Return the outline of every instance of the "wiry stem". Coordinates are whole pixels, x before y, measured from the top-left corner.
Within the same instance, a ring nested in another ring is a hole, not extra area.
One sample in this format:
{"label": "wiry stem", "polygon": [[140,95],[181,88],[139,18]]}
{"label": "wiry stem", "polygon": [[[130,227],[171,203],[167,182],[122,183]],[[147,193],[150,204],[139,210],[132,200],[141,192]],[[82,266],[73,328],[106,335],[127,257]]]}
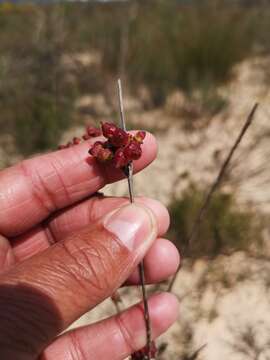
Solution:
{"label": "wiry stem", "polygon": [[[146,330],[147,342],[147,356],[145,360],[151,360],[151,343],[152,339],[151,328],[151,323],[148,304],[147,296],[146,294],[145,279],[144,262],[142,261],[139,265],[139,274],[143,300],[144,310],[144,317]],[[129,193],[130,203],[134,202],[133,178],[133,166],[131,162],[124,170],[124,172],[127,178],[128,182]],[[119,106],[120,112],[121,128],[126,131],[126,125],[124,111],[123,102],[122,87],[120,79],[118,79],[118,90]]]}
{"label": "wiry stem", "polygon": [[151,343],[152,339],[151,332],[151,321],[149,311],[147,296],[146,297],[145,279],[144,262],[142,261],[139,265],[139,273],[141,286],[143,298],[144,310],[144,316],[146,329],[147,343],[148,359],[150,360],[151,358]]}
{"label": "wiry stem", "polygon": [[[240,132],[229,153],[221,167],[221,168],[209,191],[206,196],[204,201],[196,217],[194,222],[190,233],[187,240],[188,247],[190,247],[195,236],[199,228],[204,215],[209,205],[213,195],[216,190],[220,184],[235,152],[242,140],[246,132],[251,124],[259,104],[255,103],[244,124]],[[169,285],[168,290],[170,293],[175,283],[180,270],[179,268]]]}

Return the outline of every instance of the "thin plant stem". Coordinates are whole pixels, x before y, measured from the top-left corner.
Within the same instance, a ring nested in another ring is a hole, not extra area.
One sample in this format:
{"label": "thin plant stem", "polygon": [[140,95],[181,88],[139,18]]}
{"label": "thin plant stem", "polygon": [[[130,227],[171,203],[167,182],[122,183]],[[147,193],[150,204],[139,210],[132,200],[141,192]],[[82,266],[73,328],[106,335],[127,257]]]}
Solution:
{"label": "thin plant stem", "polygon": [[[244,124],[237,138],[229,152],[218,174],[210,188],[198,213],[193,224],[192,228],[187,240],[188,247],[191,248],[193,240],[196,236],[200,226],[202,220],[207,210],[212,199],[213,195],[222,181],[226,171],[232,159],[235,152],[242,140],[244,136],[251,124],[254,118],[254,116],[259,105],[258,103],[255,103]],[[168,287],[168,291],[171,292],[178,276],[180,268],[178,269],[171,281]]]}
{"label": "thin plant stem", "polygon": [[[151,343],[152,339],[151,328],[151,322],[148,304],[147,296],[146,291],[145,281],[144,260],[139,265],[139,273],[144,309],[144,317],[146,330],[147,350],[147,355],[146,360],[151,360]],[[129,195],[130,203],[134,203],[134,199],[133,176],[133,166],[131,162],[124,171],[127,177],[128,183]],[[123,102],[123,98],[121,81],[122,80],[118,79],[118,94],[120,114],[121,128],[126,131],[126,125],[124,109]]]}
{"label": "thin plant stem", "polygon": [[139,265],[139,274],[141,287],[143,299],[144,309],[144,316],[146,331],[147,346],[148,356],[149,360],[151,359],[151,343],[152,339],[151,330],[151,322],[147,297],[146,293],[145,280],[144,261],[142,261]]}
{"label": "thin plant stem", "polygon": [[122,313],[121,312],[120,302],[121,304],[122,302],[122,300],[118,292],[116,291],[111,297],[111,299],[115,307],[117,315],[118,314]]}

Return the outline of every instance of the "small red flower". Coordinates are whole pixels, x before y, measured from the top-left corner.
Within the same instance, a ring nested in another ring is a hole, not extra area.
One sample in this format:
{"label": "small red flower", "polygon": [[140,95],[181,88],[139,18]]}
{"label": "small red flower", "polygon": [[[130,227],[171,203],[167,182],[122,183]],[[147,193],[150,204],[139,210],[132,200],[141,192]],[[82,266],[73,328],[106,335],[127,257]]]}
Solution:
{"label": "small red flower", "polygon": [[58,148],[58,150],[62,150],[67,148],[67,146],[65,145],[59,145]]}
{"label": "small red flower", "polygon": [[76,145],[80,144],[81,143],[81,139],[77,137],[74,137],[73,140],[73,144]]}
{"label": "small red flower", "polygon": [[86,141],[90,139],[91,137],[88,133],[86,135],[85,133],[82,137],[82,139]]}
{"label": "small red flower", "polygon": [[110,123],[106,122],[101,124],[102,132],[105,138],[110,139],[114,136],[116,131],[117,131],[118,128],[117,127],[114,123]]}
{"label": "small red flower", "polygon": [[146,133],[145,131],[139,131],[135,134],[134,138],[138,143],[142,144],[144,139],[145,139]]}
{"label": "small red flower", "polygon": [[111,160],[113,157],[113,152],[109,149],[104,147],[104,145],[102,142],[98,141],[93,145],[89,151],[90,154],[96,158],[101,162],[105,162]]}
{"label": "small red flower", "polygon": [[90,125],[88,126],[87,126],[86,130],[88,135],[91,137],[97,137],[102,135],[102,133],[100,129]]}
{"label": "small red flower", "polygon": [[110,149],[106,148],[103,148],[99,153],[97,159],[98,157],[98,160],[102,162],[106,162],[113,159],[113,153]]}
{"label": "small red flower", "polygon": [[96,141],[98,142],[95,142],[93,146],[90,148],[89,152],[92,156],[97,157],[99,152],[103,149],[103,143],[100,141]]}
{"label": "small red flower", "polygon": [[130,161],[125,155],[124,150],[120,148],[115,153],[113,159],[113,163],[115,167],[115,168],[119,169],[120,168],[124,168]]}
{"label": "small red flower", "polygon": [[125,146],[129,141],[129,137],[128,133],[123,130],[122,129],[117,127],[115,124],[111,123],[102,123],[102,132],[104,136],[105,137],[109,140],[112,145],[116,147]]}
{"label": "small red flower", "polygon": [[115,124],[106,122],[101,124],[102,133],[107,140],[105,142],[99,141],[97,142],[90,148],[89,153],[99,161],[102,162],[107,162],[111,161],[112,164],[115,168],[124,170],[128,164],[134,160],[138,160],[142,154],[142,150],[141,146],[146,135],[145,131],[138,131],[134,136],[128,133],[122,129],[117,127]]}
{"label": "small red flower", "polygon": [[90,125],[86,127],[86,133],[81,137],[83,138],[75,137],[73,138],[72,142],[68,142],[66,145],[60,145],[58,146],[58,150],[62,150],[71,147],[71,146],[80,144],[82,141],[83,140],[88,140],[91,138],[100,136],[102,134],[101,130],[93,126]]}
{"label": "small red flower", "polygon": [[130,136],[129,138],[129,134],[123,130],[119,128],[118,128],[113,137],[110,138],[110,143],[116,147],[122,147],[126,146],[129,142]]}
{"label": "small red flower", "polygon": [[124,149],[124,154],[127,159],[132,160],[136,160],[140,158],[142,154],[141,144],[136,141],[132,140]]}
{"label": "small red flower", "polygon": [[[143,360],[149,358],[147,357],[148,353],[148,349],[147,346],[142,349],[132,354],[131,359],[132,360]],[[151,358],[155,358],[157,353],[157,348],[154,341],[152,341],[151,344],[150,352]]]}

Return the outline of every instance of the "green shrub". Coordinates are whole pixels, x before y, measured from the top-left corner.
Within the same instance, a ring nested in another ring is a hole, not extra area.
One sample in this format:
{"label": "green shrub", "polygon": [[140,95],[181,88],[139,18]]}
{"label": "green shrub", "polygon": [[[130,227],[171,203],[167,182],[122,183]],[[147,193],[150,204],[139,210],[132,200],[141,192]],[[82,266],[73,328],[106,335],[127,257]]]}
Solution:
{"label": "green shrub", "polygon": [[[149,87],[156,105],[162,104],[170,91],[177,88],[190,92],[198,88],[202,91],[207,88],[214,88],[230,78],[232,67],[250,53],[253,44],[255,27],[253,11],[244,7],[233,6],[223,1],[215,2],[210,1],[196,2],[189,6],[184,6],[175,1],[160,0],[156,1],[139,2],[132,12],[133,2],[130,11],[119,7],[114,16],[107,20],[105,27],[101,25],[96,33],[96,46],[100,48],[103,55],[103,66],[113,73],[118,73],[121,51],[121,32],[123,28],[123,18],[130,17],[125,23],[128,29],[128,51],[126,61],[126,74],[130,84],[133,88],[142,83]],[[104,18],[109,15],[105,11]]]}
{"label": "green shrub", "polygon": [[230,76],[232,67],[237,63],[247,56],[251,50],[253,42],[254,25],[252,12],[241,7],[239,8],[231,5],[227,5],[223,2],[202,1],[199,5],[192,7],[180,15],[179,24],[180,29],[177,37],[179,45],[175,50],[175,54],[179,70],[178,77],[178,84],[185,89],[189,90],[195,87],[207,87],[225,82]]}
{"label": "green shrub", "polygon": [[188,241],[194,222],[199,210],[202,205],[205,193],[195,187],[190,187],[184,192],[180,198],[173,199],[169,208],[171,216],[171,226],[169,231],[169,235],[181,251],[187,255],[192,257],[207,256],[211,257],[219,254],[237,250],[246,250],[250,248],[251,244],[261,245],[261,233],[259,230],[258,220],[252,212],[240,209],[236,204],[232,194],[225,194],[219,191],[213,196],[208,209],[201,223],[197,232],[189,247]]}
{"label": "green shrub", "polygon": [[[87,2],[78,4],[63,2],[51,5],[22,4],[18,5],[7,3],[0,5],[0,105],[1,109],[0,124],[2,133],[9,132],[15,135],[17,145],[22,153],[28,154],[56,146],[61,132],[70,125],[74,115],[73,108],[75,95],[104,92],[110,102],[111,90],[111,83],[122,69],[125,74],[126,79],[131,91],[136,94],[141,85],[146,85],[150,90],[154,105],[162,105],[169,93],[179,88],[185,91],[193,99],[198,100],[200,107],[205,108],[211,114],[218,112],[224,105],[224,101],[216,92],[216,87],[230,78],[232,66],[250,54],[259,26],[262,11],[243,6],[235,6],[226,1],[194,1],[191,6],[175,0],[150,0],[146,1],[134,0],[135,1],[105,3]],[[100,66],[86,68],[82,66],[67,72],[62,63],[63,55],[77,54],[81,51],[90,54],[93,50],[101,54],[102,62]],[[264,30],[267,23],[265,14],[264,19]]]}
{"label": "green shrub", "polygon": [[[7,132],[13,135],[19,151],[26,155],[56,147],[62,131],[70,125],[75,94],[74,85],[68,81],[66,72],[62,62],[62,55],[68,49],[65,42],[65,30],[61,8],[47,8],[41,9],[34,7],[15,7],[12,12],[13,6],[0,8],[0,38],[2,38],[2,51],[0,55],[0,99],[1,113],[0,122],[2,133]],[[23,24],[21,31],[13,32],[12,26]],[[27,21],[29,15],[36,15],[35,20]],[[8,19],[3,17],[6,11],[10,11]],[[22,9],[22,14],[18,11]]]}

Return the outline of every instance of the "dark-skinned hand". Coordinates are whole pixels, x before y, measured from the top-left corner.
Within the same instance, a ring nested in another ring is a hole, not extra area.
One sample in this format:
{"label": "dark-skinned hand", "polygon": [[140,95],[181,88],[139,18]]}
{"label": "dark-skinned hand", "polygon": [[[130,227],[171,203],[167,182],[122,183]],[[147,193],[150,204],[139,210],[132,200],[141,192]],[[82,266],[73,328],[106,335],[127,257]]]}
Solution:
{"label": "dark-skinned hand", "polygon": [[[176,271],[179,264],[179,255],[174,246],[161,236],[167,231],[169,223],[168,212],[158,201],[145,198],[137,198],[135,204],[129,205],[127,199],[102,197],[94,194],[105,185],[123,179],[121,171],[103,168],[86,155],[91,141],[71,148],[30,159],[0,172],[0,360],[84,360],[88,359],[109,360],[123,359],[146,344],[144,317],[141,303],[115,316],[91,325],[68,331],[58,337],[71,324],[82,315],[113,294],[120,286],[139,283],[137,265],[145,256],[146,279],[148,283],[155,283],[165,279]],[[162,293],[149,298],[153,338],[160,335],[176,320],[178,313],[178,302],[172,294]],[[152,135],[147,134],[143,148],[143,157],[134,163],[136,173],[141,170],[154,160],[157,150],[156,143]]]}

